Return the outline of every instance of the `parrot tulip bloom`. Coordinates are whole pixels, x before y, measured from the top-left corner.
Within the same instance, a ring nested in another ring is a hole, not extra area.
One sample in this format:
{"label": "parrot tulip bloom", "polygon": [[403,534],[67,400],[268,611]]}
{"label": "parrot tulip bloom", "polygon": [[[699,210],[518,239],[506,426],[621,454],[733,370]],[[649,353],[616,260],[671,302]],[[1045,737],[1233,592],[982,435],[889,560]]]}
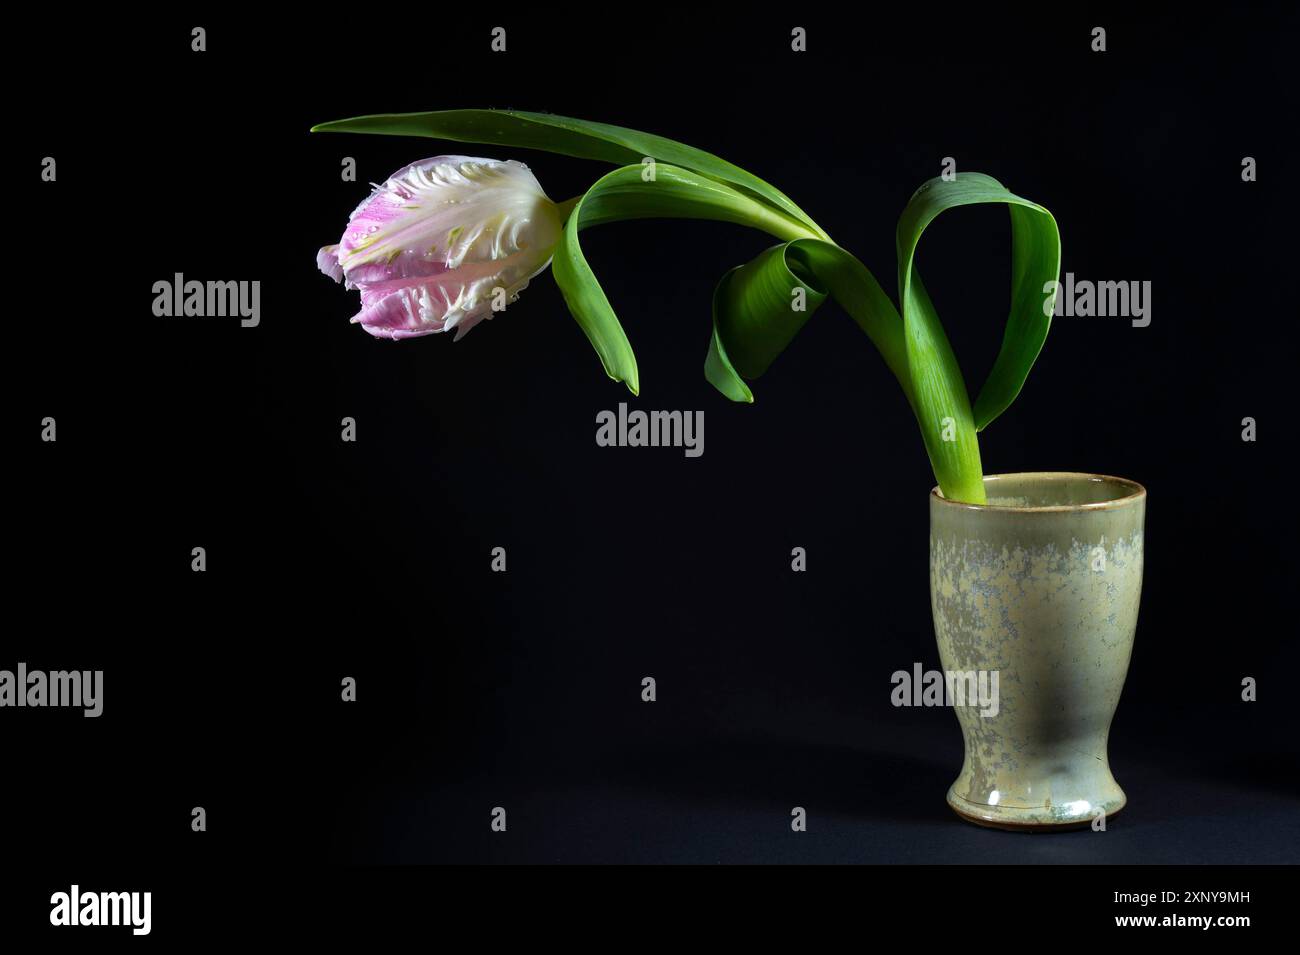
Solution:
{"label": "parrot tulip bloom", "polygon": [[361,292],[361,311],[351,320],[376,337],[402,339],[455,329],[457,339],[503,304],[515,301],[529,280],[547,267],[562,232],[562,216],[528,168],[520,162],[442,155],[414,163],[394,174],[353,211],[341,242],[318,251],[317,264],[323,273]]}

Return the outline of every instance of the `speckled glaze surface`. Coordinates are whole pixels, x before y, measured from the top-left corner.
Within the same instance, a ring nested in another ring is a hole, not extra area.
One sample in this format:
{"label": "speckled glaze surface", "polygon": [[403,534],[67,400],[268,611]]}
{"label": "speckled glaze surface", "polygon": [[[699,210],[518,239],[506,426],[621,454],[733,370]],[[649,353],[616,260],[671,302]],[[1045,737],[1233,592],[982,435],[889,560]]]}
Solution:
{"label": "speckled glaze surface", "polygon": [[936,488],[931,495],[930,579],[934,623],[943,670],[997,672],[998,707],[954,706],[966,744],[963,766],[947,797],[950,806],[968,821],[1000,828],[1035,830],[1067,828],[1090,824],[1101,812],[1111,816],[1127,802],[1108,765],[1107,740],[1131,657],[1142,581],[1145,490],[1135,482],[1094,474],[1045,472],[986,476],[986,506],[947,501]]}

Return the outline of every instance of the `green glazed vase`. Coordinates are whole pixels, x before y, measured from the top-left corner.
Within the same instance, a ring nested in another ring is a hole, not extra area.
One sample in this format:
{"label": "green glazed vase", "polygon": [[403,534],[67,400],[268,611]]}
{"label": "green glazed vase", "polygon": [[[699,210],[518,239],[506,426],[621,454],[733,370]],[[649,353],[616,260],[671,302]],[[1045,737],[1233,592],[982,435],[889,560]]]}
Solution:
{"label": "green glazed vase", "polygon": [[949,681],[983,673],[996,692],[996,706],[978,706],[953,694],[965,745],[964,766],[947,794],[948,804],[967,821],[997,828],[1035,831],[1086,826],[1123,808],[1127,798],[1112,775],[1107,754],[1108,735],[1127,672],[1134,639],[1142,580],[1145,489],[1135,482],[1103,475],[1043,472],[985,476],[987,505],[975,505],[947,500],[936,487],[930,498],[930,574],[933,617],[942,666]]}

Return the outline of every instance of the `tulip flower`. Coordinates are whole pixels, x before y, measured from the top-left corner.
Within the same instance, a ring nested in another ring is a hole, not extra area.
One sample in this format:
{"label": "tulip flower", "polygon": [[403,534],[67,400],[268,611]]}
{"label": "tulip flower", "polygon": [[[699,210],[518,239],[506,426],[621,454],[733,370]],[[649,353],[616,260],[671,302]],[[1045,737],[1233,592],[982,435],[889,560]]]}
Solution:
{"label": "tulip flower", "polygon": [[[713,297],[713,329],[704,364],[706,379],[735,402],[754,400],[748,382],[762,375],[821,303],[833,298],[863,330],[897,380],[917,419],[938,483],[947,499],[981,504],[985,497],[977,435],[1015,400],[1045,340],[1053,308],[1042,297],[1059,276],[1061,238],[1050,211],[1012,193],[990,176],[965,172],[923,183],[903,210],[896,232],[899,302],[896,307],[864,264],[837,243],[784,193],[753,174],[703,150],[637,130],[544,113],[470,109],[364,116],[318,125],[312,131],[414,136],[533,149],[618,164],[581,195],[558,206],[549,201],[529,171],[518,163],[441,156],[401,170],[354,213],[342,243],[320,250],[320,269],[362,292],[362,311],[354,320],[378,337],[405,338],[456,327],[459,335],[489,313],[498,288],[511,299],[549,263],[566,304],[599,356],[607,374],[638,394],[640,373],[628,338],[580,248],[579,231],[601,223],[654,216],[719,220],[754,227],[781,241],[723,275]],[[977,204],[1003,204],[1011,211],[1012,299],[1000,353],[973,402],[946,334],[916,270],[915,254],[922,235],[933,219],[952,209]]]}
{"label": "tulip flower", "polygon": [[495,309],[516,300],[521,290],[549,264],[563,228],[560,210],[549,200],[528,167],[519,162],[441,155],[414,163],[393,174],[356,208],[339,243],[319,250],[316,261],[322,272],[360,292],[362,309],[352,320],[376,337],[401,339],[454,330],[458,339]]}

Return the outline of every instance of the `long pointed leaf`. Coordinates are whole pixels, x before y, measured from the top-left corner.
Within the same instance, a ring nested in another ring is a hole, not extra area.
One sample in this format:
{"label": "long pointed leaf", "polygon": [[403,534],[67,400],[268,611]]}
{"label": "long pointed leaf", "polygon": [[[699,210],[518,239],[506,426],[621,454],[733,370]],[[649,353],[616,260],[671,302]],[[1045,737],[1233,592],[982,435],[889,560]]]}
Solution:
{"label": "long pointed leaf", "polygon": [[[1045,308],[1045,285],[1058,279],[1061,255],[1059,231],[1050,211],[1010,192],[994,178],[978,173],[959,173],[954,180],[933,179],[916,191],[900,218],[898,233],[900,289],[907,289],[909,277],[915,273],[913,262],[915,250],[925,228],[942,212],[960,205],[1002,203],[1009,205],[1012,233],[1012,280],[1011,303],[999,354],[976,400],[972,417],[976,429],[980,431],[1000,415],[1017,397],[1043,345],[1050,326],[1050,308]],[[943,353],[947,340],[933,346]]]}
{"label": "long pointed leaf", "polygon": [[663,137],[628,128],[543,113],[505,110],[466,109],[415,113],[371,115],[318,124],[312,132],[343,132],[417,136],[457,141],[521,147],[624,165],[640,163],[644,158],[696,171],[730,185],[779,209],[805,226],[812,234],[827,238],[815,222],[781,191],[751,173],[708,152]]}

